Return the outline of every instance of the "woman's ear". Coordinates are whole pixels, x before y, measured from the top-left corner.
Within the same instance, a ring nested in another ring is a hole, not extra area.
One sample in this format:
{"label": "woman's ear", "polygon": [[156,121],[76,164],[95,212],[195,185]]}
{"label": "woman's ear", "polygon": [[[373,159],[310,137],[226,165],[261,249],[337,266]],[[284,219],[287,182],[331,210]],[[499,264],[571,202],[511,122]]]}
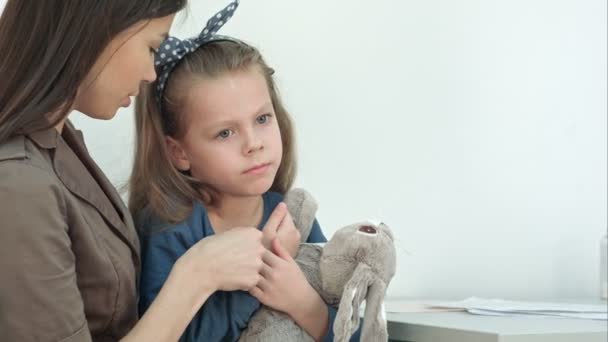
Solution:
{"label": "woman's ear", "polygon": [[169,156],[173,164],[178,170],[182,171],[186,171],[190,170],[190,162],[186,153],[182,147],[179,141],[175,140],[174,138],[169,136],[165,136],[165,142]]}

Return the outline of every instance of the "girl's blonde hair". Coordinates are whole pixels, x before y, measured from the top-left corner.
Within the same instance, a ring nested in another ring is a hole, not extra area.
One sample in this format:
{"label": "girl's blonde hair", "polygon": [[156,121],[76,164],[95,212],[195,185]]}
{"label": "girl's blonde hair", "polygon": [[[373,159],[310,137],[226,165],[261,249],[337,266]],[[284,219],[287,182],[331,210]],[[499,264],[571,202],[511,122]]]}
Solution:
{"label": "girl's blonde hair", "polygon": [[191,213],[193,202],[200,200],[207,204],[211,204],[215,201],[213,191],[195,178],[173,166],[165,141],[165,135],[180,139],[185,133],[188,119],[182,116],[188,87],[194,82],[209,79],[216,79],[229,72],[246,71],[256,67],[265,78],[279,127],[283,146],[282,161],[270,190],[285,194],[293,184],[296,171],[295,145],[292,121],[281,100],[273,78],[274,70],[268,66],[257,49],[247,44],[236,41],[227,40],[209,42],[185,57],[173,71],[166,85],[161,109],[155,97],[155,84],[144,85],[136,101],[135,111],[136,125],[136,144],[134,165],[129,183],[129,208],[135,218],[145,208],[163,221],[169,223],[175,223],[183,220]]}

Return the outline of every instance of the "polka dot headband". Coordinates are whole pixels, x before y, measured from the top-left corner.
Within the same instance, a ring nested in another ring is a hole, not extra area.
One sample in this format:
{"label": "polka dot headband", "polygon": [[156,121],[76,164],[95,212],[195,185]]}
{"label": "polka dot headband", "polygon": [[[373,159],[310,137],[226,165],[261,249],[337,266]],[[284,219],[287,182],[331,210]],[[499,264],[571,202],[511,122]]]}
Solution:
{"label": "polka dot headband", "polygon": [[193,52],[203,45],[212,41],[222,41],[220,40],[239,41],[233,38],[216,34],[219,30],[232,16],[239,4],[239,0],[233,0],[229,5],[209,19],[205,27],[198,36],[189,39],[181,40],[175,37],[168,37],[161,45],[158,51],[155,52],[155,66],[157,75],[156,86],[156,99],[161,106],[165,87],[170,74],[175,67],[184,57]]}

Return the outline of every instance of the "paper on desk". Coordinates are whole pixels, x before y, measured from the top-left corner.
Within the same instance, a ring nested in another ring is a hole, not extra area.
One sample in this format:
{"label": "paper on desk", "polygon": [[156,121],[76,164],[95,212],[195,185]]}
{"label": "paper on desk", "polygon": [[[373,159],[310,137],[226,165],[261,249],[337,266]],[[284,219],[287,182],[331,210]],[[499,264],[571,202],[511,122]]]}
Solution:
{"label": "paper on desk", "polygon": [[488,310],[473,309],[469,309],[466,311],[472,314],[494,316],[507,316],[530,317],[544,317],[567,318],[574,318],[596,320],[606,320],[607,318],[606,313],[573,313],[559,312],[514,312],[516,311],[508,312],[503,312]]}
{"label": "paper on desk", "polygon": [[463,309],[473,314],[503,316],[507,315],[524,316],[534,316],[557,317],[576,318],[600,320],[608,320],[608,306],[605,304],[586,304],[564,303],[536,302],[510,301],[499,299],[487,299],[472,297],[462,301],[435,303],[434,306],[440,308],[458,308]]}
{"label": "paper on desk", "polygon": [[427,302],[407,300],[388,300],[384,302],[385,308],[386,313],[405,313],[428,312],[442,312],[461,311],[466,310],[462,308],[457,308],[439,307],[432,305],[432,302]]}

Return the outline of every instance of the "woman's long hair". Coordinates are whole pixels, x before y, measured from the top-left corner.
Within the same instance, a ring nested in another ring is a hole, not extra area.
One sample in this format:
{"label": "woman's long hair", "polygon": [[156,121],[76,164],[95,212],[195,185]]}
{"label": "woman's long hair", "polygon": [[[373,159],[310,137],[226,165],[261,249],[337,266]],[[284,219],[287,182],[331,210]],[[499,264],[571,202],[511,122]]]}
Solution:
{"label": "woman's long hair", "polygon": [[8,0],[0,19],[0,144],[16,134],[26,134],[54,126],[66,117],[71,109],[79,87],[103,51],[115,36],[138,22],[171,15],[186,6],[186,0]]}

